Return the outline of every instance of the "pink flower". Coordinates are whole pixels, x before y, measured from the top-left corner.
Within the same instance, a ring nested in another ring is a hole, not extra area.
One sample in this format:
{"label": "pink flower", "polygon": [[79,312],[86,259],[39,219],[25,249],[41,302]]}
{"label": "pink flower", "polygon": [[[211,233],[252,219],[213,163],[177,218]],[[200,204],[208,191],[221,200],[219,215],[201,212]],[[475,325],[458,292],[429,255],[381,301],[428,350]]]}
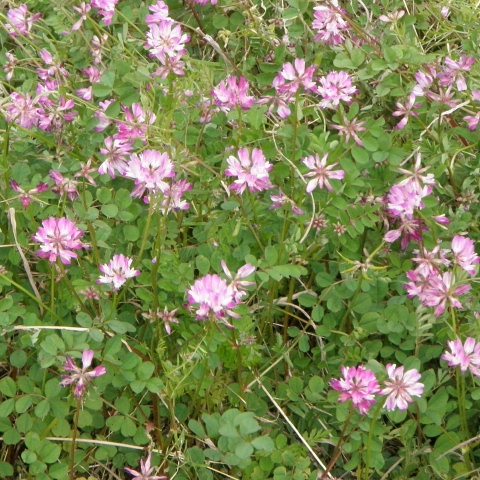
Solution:
{"label": "pink flower", "polygon": [[466,116],[462,118],[464,119],[467,124],[469,130],[475,130],[480,120],[480,112],[477,112],[475,116]]}
{"label": "pink flower", "polygon": [[154,468],[150,466],[151,460],[151,454],[150,452],[145,460],[140,460],[140,472],[134,470],[127,467],[124,468],[128,473],[134,476],[131,480],[165,480],[168,478],[165,476],[158,476],[152,475]]}
{"label": "pink flower", "polygon": [[236,305],[235,292],[232,286],[227,285],[226,281],[216,274],[209,274],[196,280],[187,292],[188,296],[188,302],[191,304],[198,304],[196,315],[198,320],[208,320],[212,315],[219,319],[229,327],[233,329],[232,325],[225,321],[225,315],[236,315],[230,310]]}
{"label": "pink flower", "polygon": [[127,177],[135,180],[135,187],[131,194],[134,197],[141,197],[144,193],[145,189],[149,189],[149,193],[166,192],[169,186],[165,179],[175,177],[174,166],[167,153],[161,153],[155,150],[145,150],[139,154],[132,154],[125,173],[126,178]]}
{"label": "pink flower", "polygon": [[464,373],[468,370],[474,375],[480,378],[480,343],[477,343],[474,338],[468,336],[463,345],[460,339],[455,339],[457,340],[447,342],[450,352],[446,351],[440,358],[448,362],[448,365],[455,367],[459,366],[462,373]]}
{"label": "pink flower", "polygon": [[338,106],[342,101],[350,103],[354,94],[357,93],[357,89],[353,86],[351,77],[346,72],[342,71],[336,72],[334,71],[323,77],[319,77],[320,86],[318,86],[317,91],[324,99],[320,102],[320,107],[325,108],[332,108]]}
{"label": "pink flower", "polygon": [[74,395],[77,397],[81,397],[91,379],[103,375],[107,373],[105,366],[98,366],[90,371],[86,371],[91,365],[94,355],[93,350],[84,350],[82,356],[82,368],[77,367],[71,357],[67,356],[63,367],[65,371],[72,372],[70,375],[66,374],[62,375],[63,380],[60,383],[61,386],[65,386],[75,384]]}
{"label": "pink flower", "polygon": [[335,379],[331,380],[330,384],[333,389],[342,393],[339,397],[339,402],[344,402],[351,398],[354,407],[358,409],[361,414],[366,414],[375,400],[375,394],[379,392],[378,382],[373,372],[361,365],[356,368],[343,366],[341,370],[344,378],[339,380]]}
{"label": "pink flower", "polygon": [[180,24],[171,20],[165,20],[150,24],[149,29],[146,36],[148,41],[144,45],[149,48],[150,56],[155,57],[164,64],[166,63],[166,57],[177,57],[178,54],[182,55],[186,52],[185,45],[191,38],[186,34],[183,34]]}
{"label": "pink flower", "polygon": [[158,23],[162,20],[171,20],[168,15],[169,15],[169,11],[168,7],[162,0],[158,0],[157,3],[148,7],[152,13],[146,15],[145,22],[149,25]]}
{"label": "pink flower", "polygon": [[107,157],[105,161],[99,166],[98,171],[100,174],[104,174],[108,172],[111,178],[115,178],[115,169],[123,176],[126,172],[128,167],[126,157],[131,151],[133,147],[131,142],[114,139],[111,137],[107,137],[104,142],[106,148],[101,148],[100,150],[101,154]]}
{"label": "pink flower", "polygon": [[103,20],[106,25],[110,25],[112,19],[115,12],[115,7],[119,0],[91,0],[91,6],[98,9],[98,14],[102,16]]}
{"label": "pink flower", "polygon": [[27,7],[25,4],[21,4],[20,7],[8,10],[7,15],[8,21],[5,26],[10,36],[15,37],[21,35],[28,36],[33,25],[33,22],[40,18],[41,14],[36,14],[27,18]]}
{"label": "pink flower", "polygon": [[346,12],[338,6],[338,1],[334,0],[327,6],[320,6],[314,7],[314,19],[312,25],[312,30],[315,30],[317,33],[314,38],[315,41],[320,41],[328,45],[336,45],[344,43],[345,39],[345,34],[349,27],[348,23],[344,19],[342,15]]}
{"label": "pink flower", "polygon": [[[163,194],[162,200],[156,204],[155,208],[167,215],[171,210],[186,210],[191,206],[182,196],[188,191],[192,189],[192,185],[184,179],[177,181],[172,181],[171,185],[167,185]],[[149,203],[148,197],[144,200]]]}
{"label": "pink flower", "polygon": [[251,192],[267,190],[272,187],[268,173],[274,166],[267,161],[261,149],[253,149],[251,155],[247,148],[238,150],[238,157],[230,156],[227,160],[229,167],[224,173],[228,176],[236,176],[237,178],[230,187],[232,190],[236,190],[240,195],[244,192],[247,186]]}
{"label": "pink flower", "polygon": [[98,119],[98,124],[92,129],[96,132],[101,132],[107,128],[110,125],[111,121],[106,115],[105,113],[108,108],[114,102],[113,98],[99,103],[100,109],[96,111],[96,112],[92,115]]}
{"label": "pink flower", "polygon": [[326,154],[320,159],[319,155],[315,153],[315,156],[309,156],[301,160],[311,171],[304,176],[308,177],[313,179],[308,182],[306,189],[307,193],[311,193],[317,186],[321,189],[325,186],[330,191],[334,190],[329,182],[329,179],[343,180],[345,174],[344,170],[336,170],[332,171],[332,168],[339,164],[337,163],[327,166],[327,162],[328,154]]}
{"label": "pink flower", "polygon": [[454,255],[454,261],[464,269],[468,273],[471,275],[475,275],[475,269],[474,264],[480,262],[480,257],[477,256],[474,250],[474,244],[472,240],[467,237],[456,235],[453,239],[451,244]]}
{"label": "pink flower", "polygon": [[73,6],[72,8],[81,15],[80,19],[73,25],[71,30],[74,31],[79,30],[84,21],[87,19],[87,16],[91,9],[91,5],[84,3],[86,2],[81,2],[81,3],[80,7]]}
{"label": "pink flower", "polygon": [[57,132],[61,131],[64,126],[64,123],[71,123],[77,115],[76,110],[70,111],[75,105],[73,100],[67,100],[62,96],[57,103],[49,101],[44,103],[44,108],[37,109],[37,113],[39,120],[39,128],[45,131],[49,131]]}
{"label": "pink flower", "polygon": [[251,264],[247,264],[240,268],[235,276],[232,275],[226,264],[224,260],[222,260],[221,263],[222,268],[225,274],[231,281],[229,286],[233,289],[234,293],[235,300],[238,304],[244,296],[247,295],[245,288],[246,287],[255,285],[255,282],[247,281],[243,279],[251,275],[255,271],[255,267]]}
{"label": "pink flower", "polygon": [[6,81],[8,82],[12,79],[15,65],[19,62],[15,55],[9,52],[5,52],[5,56],[7,57],[7,61],[4,65],[3,68],[6,74]]}
{"label": "pink flower", "polygon": [[470,291],[472,285],[466,284],[455,287],[455,279],[451,272],[447,272],[442,275],[430,275],[428,279],[428,284],[423,291],[423,294],[421,300],[424,305],[429,306],[435,306],[434,314],[438,317],[443,313],[448,302],[453,308],[463,308],[463,306],[456,297],[456,296],[464,294]]}
{"label": "pink flower", "polygon": [[416,98],[414,93],[411,93],[408,98],[408,100],[403,104],[397,101],[396,104],[397,110],[391,113],[395,117],[399,116],[403,116],[402,120],[395,126],[395,129],[403,129],[406,125],[410,116],[418,117],[418,113],[412,110],[413,108],[417,108],[421,107],[421,103],[415,103]]}
{"label": "pink flower", "polygon": [[40,250],[36,253],[41,257],[47,259],[51,262],[55,262],[58,256],[63,264],[70,264],[72,258],[77,258],[77,254],[71,250],[79,250],[85,246],[79,240],[84,231],[78,229],[73,222],[66,218],[58,218],[50,217],[49,219],[43,220],[42,225],[38,230],[36,234],[32,237],[34,241],[42,243]]}
{"label": "pink flower", "polygon": [[136,139],[136,138],[145,139],[148,126],[154,123],[156,119],[156,115],[152,113],[147,114],[139,103],[132,103],[131,110],[126,106],[122,106],[122,109],[125,115],[125,122],[121,121],[117,121],[118,132],[113,137],[116,139],[124,141]]}
{"label": "pink flower", "polygon": [[462,55],[459,61],[455,61],[447,57],[445,60],[445,66],[442,72],[440,72],[438,76],[440,86],[450,86],[455,83],[458,91],[462,91],[467,90],[467,86],[465,78],[462,72],[470,71],[472,66],[475,61],[474,57],[467,57],[466,55]]}
{"label": "pink flower", "polygon": [[395,216],[406,215],[410,217],[413,215],[415,209],[423,209],[424,205],[421,200],[430,194],[432,190],[429,186],[420,187],[416,182],[410,178],[408,181],[397,184],[392,187],[388,195],[388,211]]}
{"label": "pink flower", "polygon": [[407,409],[409,403],[413,403],[412,396],[421,396],[425,385],[417,381],[422,377],[416,369],[412,369],[405,372],[403,366],[396,368],[395,364],[388,364],[386,367],[387,373],[390,380],[384,382],[385,387],[380,392],[381,395],[388,395],[388,396],[385,402],[385,408],[391,411],[397,408],[401,410]]}
{"label": "pink flower", "polygon": [[302,85],[307,90],[315,90],[316,84],[313,80],[313,76],[316,66],[311,66],[305,69],[305,60],[296,58],[293,65],[290,63],[284,63],[283,68],[274,80],[273,85],[278,93],[288,94],[289,96],[293,96]]}
{"label": "pink flower", "polygon": [[417,71],[415,75],[415,79],[418,83],[412,89],[411,93],[416,96],[423,96],[428,91],[434,80],[435,76],[435,72],[430,72],[433,74],[429,74],[422,71]]}
{"label": "pink flower", "polygon": [[404,174],[408,176],[408,178],[401,181],[396,185],[401,186],[406,185],[413,180],[416,184],[418,189],[422,188],[423,184],[436,185],[434,175],[430,173],[425,175],[423,174],[431,167],[425,167],[421,168],[421,154],[417,153],[414,167],[413,172],[409,170],[401,168],[398,169],[398,172]]}
{"label": "pink flower", "polygon": [[365,125],[365,121],[358,121],[356,117],[351,121],[347,118],[343,116],[343,125],[337,125],[333,124],[331,127],[339,131],[339,135],[346,136],[345,141],[348,142],[350,138],[353,138],[356,143],[361,147],[365,146],[362,141],[356,133],[359,132],[366,131]]}
{"label": "pink flower", "polygon": [[37,125],[39,120],[38,109],[35,104],[35,100],[31,98],[28,92],[24,95],[20,93],[14,92],[10,94],[10,105],[7,110],[6,117],[7,121],[14,122],[24,128],[29,129],[33,126]]}
{"label": "pink flower", "polygon": [[219,85],[212,90],[211,93],[214,99],[214,103],[219,106],[222,111],[227,112],[238,106],[243,110],[247,110],[250,109],[254,101],[254,97],[248,96],[247,91],[249,87],[249,84],[245,77],[241,77],[238,81],[236,77],[228,77],[225,81],[221,81]]}
{"label": "pink flower", "polygon": [[126,257],[122,254],[118,254],[113,256],[113,257],[108,264],[104,264],[99,266],[100,271],[104,273],[104,275],[99,277],[97,281],[98,284],[113,284],[114,291],[116,291],[130,278],[140,275],[141,271],[130,268],[133,261],[133,258]]}

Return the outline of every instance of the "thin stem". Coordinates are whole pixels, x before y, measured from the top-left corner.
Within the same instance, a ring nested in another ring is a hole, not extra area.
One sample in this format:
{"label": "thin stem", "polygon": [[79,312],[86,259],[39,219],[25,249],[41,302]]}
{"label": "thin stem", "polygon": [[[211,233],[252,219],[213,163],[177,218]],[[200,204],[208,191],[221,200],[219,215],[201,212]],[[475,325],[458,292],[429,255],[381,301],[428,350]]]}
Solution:
{"label": "thin stem", "polygon": [[366,470],[365,470],[367,475],[365,480],[368,480],[368,474],[370,466],[371,444],[375,427],[379,413],[383,405],[382,403],[378,403],[372,417],[369,430],[367,443],[366,460],[365,464]]}
{"label": "thin stem", "polygon": [[70,454],[69,478],[69,480],[75,480],[75,460],[74,458],[76,446],[76,439],[78,432],[78,426],[79,416],[81,404],[81,397],[77,397],[75,416],[73,430],[72,440]]}
{"label": "thin stem", "polygon": [[348,416],[344,424],[339,438],[336,446],[329,462],[324,472],[320,478],[320,480],[324,480],[334,466],[337,460],[341,453],[341,449],[347,428],[349,426],[350,422],[353,412],[353,407],[351,404]]}

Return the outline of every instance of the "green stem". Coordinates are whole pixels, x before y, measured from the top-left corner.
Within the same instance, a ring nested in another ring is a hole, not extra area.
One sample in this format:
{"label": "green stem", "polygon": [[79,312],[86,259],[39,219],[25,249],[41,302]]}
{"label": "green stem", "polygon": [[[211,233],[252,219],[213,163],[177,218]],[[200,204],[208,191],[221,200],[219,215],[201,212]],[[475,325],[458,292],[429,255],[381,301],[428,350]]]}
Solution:
{"label": "green stem", "polygon": [[78,426],[79,416],[81,404],[81,397],[78,397],[77,400],[73,430],[72,441],[71,446],[70,457],[69,476],[69,480],[75,480],[75,474],[74,470],[75,464],[75,458],[74,458],[76,446],[76,440],[78,432]]}
{"label": "green stem", "polygon": [[54,318],[61,323],[62,319],[57,315],[55,313],[52,309],[41,301],[34,295],[27,290],[19,284],[9,278],[5,274],[0,273],[0,278],[6,281],[11,285],[21,291],[33,300],[42,308],[51,314],[53,318]]}
{"label": "green stem", "polygon": [[368,480],[368,474],[370,466],[371,443],[373,438],[374,428],[380,411],[384,403],[378,403],[374,411],[373,415],[371,419],[367,443],[366,459],[365,466],[366,467],[365,471],[367,474],[366,480]]}
{"label": "green stem", "polygon": [[[235,329],[231,329],[233,345],[233,348],[236,349],[237,355],[237,380],[239,387],[239,393],[241,400],[244,400],[244,387],[242,375],[243,365],[242,359],[241,348],[237,341]],[[243,411],[244,407],[244,401],[240,401],[240,410]]]}
{"label": "green stem", "polygon": [[325,470],[319,480],[323,480],[326,478],[330,471],[334,466],[337,460],[341,453],[341,449],[347,428],[350,423],[351,418],[353,413],[353,407],[351,404],[348,416],[344,424],[336,446],[329,462]]}

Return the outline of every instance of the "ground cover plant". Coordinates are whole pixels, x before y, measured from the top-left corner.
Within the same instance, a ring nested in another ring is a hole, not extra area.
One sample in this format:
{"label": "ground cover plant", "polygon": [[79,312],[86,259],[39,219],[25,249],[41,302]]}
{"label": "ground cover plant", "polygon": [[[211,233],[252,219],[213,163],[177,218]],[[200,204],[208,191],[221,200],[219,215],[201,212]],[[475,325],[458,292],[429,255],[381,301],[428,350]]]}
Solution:
{"label": "ground cover plant", "polygon": [[24,2],[0,1],[1,127],[0,198],[0,478],[37,479],[354,479],[471,479],[480,472],[480,311],[477,274],[480,91],[477,4],[468,1],[414,2],[387,1],[229,0],[146,1],[142,0],[29,0]]}

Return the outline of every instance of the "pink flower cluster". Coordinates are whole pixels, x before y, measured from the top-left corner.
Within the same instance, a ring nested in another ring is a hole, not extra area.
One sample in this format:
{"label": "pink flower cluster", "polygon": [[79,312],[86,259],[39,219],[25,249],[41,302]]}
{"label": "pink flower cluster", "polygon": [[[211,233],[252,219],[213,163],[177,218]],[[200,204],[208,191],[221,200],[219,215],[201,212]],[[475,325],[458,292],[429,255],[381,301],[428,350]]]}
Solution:
{"label": "pink flower cluster", "polygon": [[27,17],[27,13],[28,9],[25,4],[21,4],[18,8],[12,8],[8,10],[7,15],[8,22],[5,25],[6,30],[12,37],[16,37],[19,35],[28,36],[33,25],[33,23],[41,17],[41,15],[37,14]]}
{"label": "pink flower cluster", "polygon": [[239,316],[231,310],[232,308],[239,304],[244,296],[247,295],[245,288],[256,283],[244,279],[254,272],[255,267],[249,264],[245,265],[239,269],[234,277],[223,260],[221,264],[229,283],[217,274],[209,274],[199,279],[197,279],[187,292],[188,296],[188,304],[197,304],[196,315],[198,320],[207,320],[214,317],[230,328],[234,328],[226,319],[226,315],[236,318]]}
{"label": "pink flower cluster", "polygon": [[[401,248],[405,250],[411,240],[419,242],[422,238],[422,230],[428,229],[414,214],[417,209],[421,211],[424,207],[422,199],[431,194],[432,190],[431,185],[435,185],[435,181],[432,174],[423,175],[429,167],[421,168],[421,157],[418,153],[413,172],[402,168],[398,171],[407,175],[407,178],[401,181],[392,187],[387,197],[387,204],[388,220],[389,224],[397,223],[397,229],[390,229],[384,236],[385,241],[391,243],[401,237]],[[444,216],[433,217],[439,224],[448,224],[448,220]]]}
{"label": "pink flower cluster", "polygon": [[98,284],[113,284],[113,290],[116,291],[130,278],[140,275],[141,271],[131,268],[133,260],[132,258],[126,257],[122,254],[113,255],[113,257],[108,264],[99,265],[99,268],[104,275],[99,277],[97,281]]}
{"label": "pink flower cluster", "polygon": [[343,378],[331,380],[330,384],[333,389],[340,392],[339,401],[344,402],[351,399],[354,407],[358,409],[361,414],[366,414],[374,403],[376,394],[387,396],[384,406],[387,410],[391,411],[396,409],[403,410],[408,409],[408,404],[413,402],[412,396],[422,396],[424,385],[419,382],[421,376],[416,369],[405,371],[403,365],[397,368],[395,364],[387,364],[386,369],[388,380],[384,382],[384,388],[380,389],[378,381],[374,373],[370,370],[361,365],[357,367],[341,367]]}
{"label": "pink flower cluster", "polygon": [[112,19],[115,12],[115,7],[119,0],[91,0],[91,7],[99,9],[97,13],[103,17],[103,20],[106,25],[110,25]]}
{"label": "pink flower cluster", "polygon": [[463,344],[460,339],[447,342],[450,352],[446,351],[440,358],[447,361],[449,366],[456,367],[460,367],[461,372],[464,373],[468,370],[475,376],[480,378],[480,343],[476,342],[474,338],[468,337]]}
{"label": "pink flower cluster", "polygon": [[42,226],[38,230],[36,234],[32,237],[33,240],[42,244],[36,255],[55,263],[58,256],[63,264],[70,264],[72,258],[77,258],[77,254],[72,250],[78,250],[86,246],[79,240],[84,231],[78,229],[73,222],[66,218],[57,218],[51,217],[42,222]]}
{"label": "pink flower cluster", "polygon": [[238,150],[238,158],[234,156],[230,156],[227,160],[229,167],[225,172],[226,176],[233,176],[237,178],[229,188],[242,194],[248,186],[250,192],[258,192],[273,188],[269,178],[269,172],[274,166],[267,161],[261,149],[255,149],[250,153],[248,149],[244,148]]}
{"label": "pink flower cluster", "polygon": [[323,5],[314,7],[314,19],[312,25],[312,29],[317,32],[314,38],[315,41],[320,41],[329,46],[342,44],[345,40],[345,35],[349,28],[349,24],[345,19],[345,10],[340,7],[337,0],[333,0],[327,4],[329,5]]}
{"label": "pink flower cluster", "polygon": [[462,303],[455,297],[470,292],[471,285],[458,283],[452,271],[443,272],[439,269],[443,266],[447,267],[454,263],[471,275],[475,273],[474,264],[479,262],[480,258],[475,254],[473,241],[467,237],[457,235],[453,239],[451,245],[452,259],[448,260],[447,256],[450,250],[442,249],[438,246],[430,252],[424,248],[414,251],[418,256],[412,260],[417,263],[417,268],[407,272],[407,277],[410,281],[404,285],[409,298],[417,297],[424,306],[435,307],[434,314],[439,317],[448,305],[454,308],[463,308]]}
{"label": "pink flower cluster", "polygon": [[238,107],[244,110],[249,110],[254,102],[254,97],[248,95],[249,83],[244,76],[239,79],[235,77],[229,77],[225,80],[222,80],[211,92],[215,105],[217,105],[221,111],[228,113],[229,111]]}
{"label": "pink flower cluster", "polygon": [[155,58],[159,61],[161,65],[153,75],[158,76],[164,79],[171,73],[178,75],[184,75],[184,63],[181,59],[182,55],[186,52],[185,45],[190,39],[188,35],[183,33],[180,24],[172,19],[168,15],[168,7],[163,1],[159,0],[156,4],[150,6],[149,9],[152,13],[146,16],[146,22],[150,28],[146,34],[147,40],[145,45],[149,50],[151,58]]}
{"label": "pink flower cluster", "polygon": [[[438,102],[443,104],[450,108],[454,108],[461,100],[454,96],[459,92],[463,92],[468,90],[465,73],[470,71],[475,61],[474,57],[468,57],[462,54],[458,60],[454,60],[448,57],[445,58],[444,65],[440,67],[437,65],[426,65],[423,70],[417,71],[415,75],[416,84],[413,87],[405,103],[397,102],[397,110],[392,113],[393,116],[403,117],[399,124],[396,125],[395,129],[401,129],[405,127],[410,116],[418,116],[418,112],[413,111],[423,105],[415,100],[419,97],[424,97],[432,101]],[[465,116],[464,119],[468,124],[468,128],[472,130],[476,128],[480,118],[480,112],[473,116]],[[474,100],[480,100],[480,92],[474,90],[471,92]]]}

